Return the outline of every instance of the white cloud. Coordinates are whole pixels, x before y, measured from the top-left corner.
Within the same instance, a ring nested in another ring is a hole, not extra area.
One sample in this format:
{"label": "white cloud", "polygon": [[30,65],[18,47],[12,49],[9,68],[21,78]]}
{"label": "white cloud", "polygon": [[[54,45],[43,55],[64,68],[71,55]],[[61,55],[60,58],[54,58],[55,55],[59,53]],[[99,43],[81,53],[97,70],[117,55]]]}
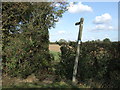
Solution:
{"label": "white cloud", "polygon": [[112,19],[111,15],[108,13],[104,13],[106,14],[102,14],[101,16],[96,16],[94,21],[92,21],[96,24],[98,24],[109,23]]}
{"label": "white cloud", "polygon": [[68,6],[68,11],[71,13],[75,13],[88,12],[92,12],[93,11],[92,8],[87,5],[85,5],[80,2],[77,4],[73,4],[75,3],[71,2],[69,8]]}
{"label": "white cloud", "polygon": [[114,29],[113,26],[104,24],[98,24],[98,26],[97,24],[93,30],[113,30]]}
{"label": "white cloud", "polygon": [[96,26],[92,29],[94,30],[111,30],[116,29],[114,27],[110,25],[111,23],[112,18],[110,14],[109,13],[105,13],[100,16],[96,16],[93,22]]}
{"label": "white cloud", "polygon": [[108,28],[109,30],[113,30],[113,26],[109,26]]}
{"label": "white cloud", "polygon": [[95,29],[100,30],[102,30],[106,28],[105,25],[97,25],[96,24]]}
{"label": "white cloud", "polygon": [[59,31],[58,30],[58,34],[63,34],[67,33],[63,30]]}
{"label": "white cloud", "polygon": [[107,34],[104,35],[105,38],[109,38],[109,35]]}

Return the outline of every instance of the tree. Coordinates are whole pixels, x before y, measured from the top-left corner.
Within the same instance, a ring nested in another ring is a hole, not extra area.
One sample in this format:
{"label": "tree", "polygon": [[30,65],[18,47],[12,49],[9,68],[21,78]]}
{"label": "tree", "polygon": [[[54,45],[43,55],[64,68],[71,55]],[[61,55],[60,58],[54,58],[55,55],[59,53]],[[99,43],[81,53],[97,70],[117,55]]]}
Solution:
{"label": "tree", "polygon": [[[24,77],[32,73],[37,72],[40,70],[44,69],[48,69],[48,68],[50,64],[50,56],[48,48],[49,40],[49,34],[48,29],[55,27],[55,22],[59,21],[58,20],[58,18],[62,17],[62,15],[66,10],[66,3],[64,2],[58,2],[60,3],[52,2],[41,2],[37,3],[27,2],[6,2],[2,3],[2,13],[3,22],[2,20],[3,25],[2,29],[3,33],[3,60],[4,72],[9,73],[9,74],[14,76],[17,75],[21,75]],[[56,4],[59,4],[59,7],[55,7]]]}
{"label": "tree", "polygon": [[58,41],[59,45],[67,44],[67,41],[63,39],[61,39]]}
{"label": "tree", "polygon": [[105,38],[103,41],[103,42],[108,43],[110,43],[111,42],[109,38]]}

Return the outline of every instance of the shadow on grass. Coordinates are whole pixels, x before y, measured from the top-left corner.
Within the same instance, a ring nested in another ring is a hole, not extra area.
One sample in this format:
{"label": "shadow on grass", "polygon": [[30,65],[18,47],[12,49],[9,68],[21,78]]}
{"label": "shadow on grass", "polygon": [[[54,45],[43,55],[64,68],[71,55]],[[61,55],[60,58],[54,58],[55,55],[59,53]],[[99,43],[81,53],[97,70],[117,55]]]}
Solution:
{"label": "shadow on grass", "polygon": [[[67,83],[66,82],[56,82],[51,84],[40,84],[40,83],[22,83],[18,85],[11,85],[11,86],[7,86],[5,87],[5,85],[2,90],[9,90],[9,89],[12,89],[12,90],[19,90],[20,89],[20,90],[22,89],[23,90],[23,89],[26,89],[29,88],[30,89],[30,88],[34,88],[34,90],[36,89],[40,89],[41,88],[42,89],[42,88],[51,88],[52,89],[53,88],[59,89],[62,88],[63,90],[65,88],[73,89],[74,88],[74,89],[79,89],[80,87],[78,87],[77,85],[75,85],[70,82],[67,82]],[[82,87],[81,88],[82,88]]]}

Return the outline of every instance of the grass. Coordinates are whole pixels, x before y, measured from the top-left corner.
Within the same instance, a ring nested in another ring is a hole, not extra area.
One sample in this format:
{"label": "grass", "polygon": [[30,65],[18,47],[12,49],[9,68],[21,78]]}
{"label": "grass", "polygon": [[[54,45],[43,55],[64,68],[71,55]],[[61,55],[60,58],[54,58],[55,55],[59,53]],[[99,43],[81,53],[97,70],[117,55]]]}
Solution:
{"label": "grass", "polygon": [[67,83],[60,81],[62,82],[56,82],[51,84],[47,84],[33,83],[23,83],[15,85],[7,86],[6,88],[4,85],[3,90],[5,90],[11,88],[76,88],[76,89],[80,88],[84,88],[87,86],[84,86],[80,85],[82,86],[75,85],[71,83]]}
{"label": "grass", "polygon": [[52,54],[54,58],[55,63],[56,62],[59,62],[60,60],[60,54],[62,53],[54,51],[50,51],[50,54]]}

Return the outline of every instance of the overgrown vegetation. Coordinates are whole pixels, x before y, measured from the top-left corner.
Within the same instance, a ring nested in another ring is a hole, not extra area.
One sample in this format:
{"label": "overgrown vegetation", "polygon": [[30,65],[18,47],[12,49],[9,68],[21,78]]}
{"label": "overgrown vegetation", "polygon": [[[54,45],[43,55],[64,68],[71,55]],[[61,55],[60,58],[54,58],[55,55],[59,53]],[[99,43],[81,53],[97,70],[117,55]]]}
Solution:
{"label": "overgrown vegetation", "polygon": [[[3,42],[3,48],[2,46],[3,52],[3,56],[2,54],[3,62],[3,72],[8,74],[14,77],[14,76],[18,76],[24,78],[33,73],[35,73],[38,78],[43,71],[49,72],[48,70],[51,65],[51,61],[53,58],[50,54],[48,49],[49,41],[49,34],[48,29],[55,27],[55,21],[56,23],[61,16],[62,18],[62,14],[66,11],[66,7],[67,3],[63,2],[35,2],[37,3],[29,2],[3,2],[2,5],[2,21],[3,27],[2,25],[3,38],[2,36]],[[58,7],[54,6],[57,4],[61,5]]]}
{"label": "overgrown vegetation", "polygon": [[[14,88],[23,87],[36,87],[40,88],[44,87],[51,88],[51,87],[62,88],[74,87],[78,88],[77,84],[75,86],[70,82],[68,81],[72,79],[73,67],[76,54],[76,42],[71,42],[70,40],[69,44],[66,40],[62,39],[55,43],[61,45],[61,53],[49,51],[48,49],[49,41],[49,34],[48,29],[55,27],[55,24],[66,10],[67,3],[65,2],[39,2],[35,3],[31,2],[3,2],[2,5],[2,25],[3,23],[2,30],[3,34],[2,39],[3,42],[2,47],[3,52],[2,54],[3,74],[6,74],[12,77],[18,77],[25,78],[30,75],[34,73],[36,77],[40,81],[44,80],[47,76],[49,78],[53,76],[54,81],[52,84],[46,85],[41,85],[37,83],[24,83],[20,85],[13,85],[9,87],[16,87]],[[78,83],[83,83],[82,87],[84,88],[88,86],[93,87],[120,87],[120,52],[119,54],[120,49],[118,48],[120,44],[120,42],[112,42],[108,39],[104,39],[103,41],[97,40],[99,41],[91,41],[82,43],[81,48],[81,52],[77,76]],[[56,4],[59,4],[59,7],[56,6]]]}
{"label": "overgrown vegetation", "polygon": [[[78,69],[77,78],[78,82],[83,82],[92,87],[113,87],[111,88],[115,87],[118,88],[120,84],[120,59],[119,46],[120,42],[111,42],[106,39],[102,41],[94,41],[82,43],[81,48],[81,54],[80,56]],[[59,64],[58,68],[56,72],[63,78],[63,77],[71,80],[72,79],[73,71],[73,67],[75,58],[76,50],[76,42],[71,42],[69,43],[72,47],[71,49],[69,45],[65,45],[61,47],[61,59],[62,59],[60,63]]]}

